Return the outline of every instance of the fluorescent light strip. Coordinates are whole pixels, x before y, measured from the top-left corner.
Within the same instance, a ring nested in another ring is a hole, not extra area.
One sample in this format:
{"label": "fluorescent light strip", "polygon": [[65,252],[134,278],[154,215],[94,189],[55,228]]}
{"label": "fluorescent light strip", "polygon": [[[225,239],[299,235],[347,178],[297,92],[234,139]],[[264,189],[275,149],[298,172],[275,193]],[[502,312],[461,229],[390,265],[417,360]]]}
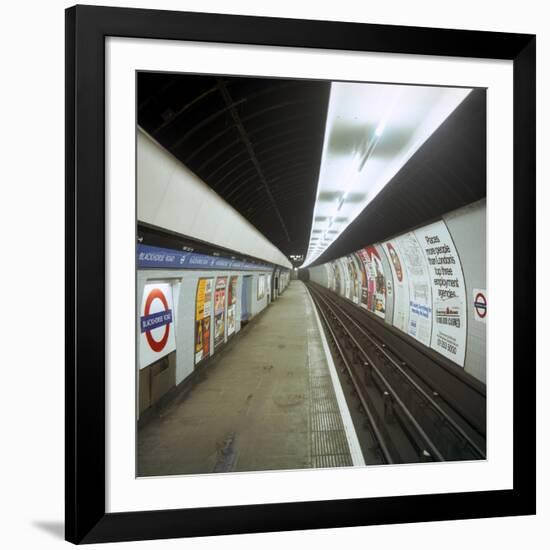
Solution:
{"label": "fluorescent light strip", "polygon": [[[334,82],[331,86],[321,164],[308,251],[302,268],[309,265],[334,243],[344,231],[466,97],[472,89],[460,88],[382,84]],[[392,155],[377,155],[378,147],[394,151]],[[323,237],[314,243],[311,238],[315,229]],[[328,229],[336,232],[328,236]]]}

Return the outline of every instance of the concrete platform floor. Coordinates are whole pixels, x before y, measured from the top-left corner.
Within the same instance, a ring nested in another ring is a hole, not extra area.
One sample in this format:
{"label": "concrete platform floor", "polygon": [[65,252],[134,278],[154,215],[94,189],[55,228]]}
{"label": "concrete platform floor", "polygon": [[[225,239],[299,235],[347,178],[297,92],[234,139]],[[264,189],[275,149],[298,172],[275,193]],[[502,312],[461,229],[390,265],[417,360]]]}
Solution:
{"label": "concrete platform floor", "polygon": [[139,476],[332,467],[353,465],[312,306],[304,285],[294,280],[284,294],[240,331],[198,375],[189,391],[181,394],[160,413],[138,432],[138,472]]}

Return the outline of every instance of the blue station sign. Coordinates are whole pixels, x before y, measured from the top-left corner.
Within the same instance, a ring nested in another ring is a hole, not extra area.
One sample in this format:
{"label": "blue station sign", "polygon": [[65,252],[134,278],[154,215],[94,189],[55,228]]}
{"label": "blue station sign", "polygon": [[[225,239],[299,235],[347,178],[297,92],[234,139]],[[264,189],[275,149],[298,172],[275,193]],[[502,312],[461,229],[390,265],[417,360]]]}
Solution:
{"label": "blue station sign", "polygon": [[197,269],[220,270],[269,271],[274,267],[267,264],[258,264],[237,260],[233,260],[229,258],[189,252],[179,251],[171,249],[147,245],[137,244],[137,265],[138,269],[156,268],[171,269]]}

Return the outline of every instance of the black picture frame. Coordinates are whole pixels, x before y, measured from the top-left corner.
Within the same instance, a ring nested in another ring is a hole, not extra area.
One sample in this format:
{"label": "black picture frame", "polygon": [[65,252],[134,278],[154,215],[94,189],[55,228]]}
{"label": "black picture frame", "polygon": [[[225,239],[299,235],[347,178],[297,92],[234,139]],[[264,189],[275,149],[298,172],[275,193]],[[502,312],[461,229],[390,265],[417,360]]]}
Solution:
{"label": "black picture frame", "polygon": [[[536,495],[535,388],[535,336],[534,323],[536,307],[534,259],[536,255],[535,222],[535,35],[365,24],[87,6],[75,6],[66,11],[66,442],[66,539],[74,543],[89,543],[275,531],[535,514]],[[109,36],[378,52],[513,60],[513,163],[514,195],[513,318],[514,340],[513,371],[514,394],[513,405],[513,489],[507,490],[389,497],[119,513],[105,513],[105,325],[106,321],[105,292],[105,38]]]}

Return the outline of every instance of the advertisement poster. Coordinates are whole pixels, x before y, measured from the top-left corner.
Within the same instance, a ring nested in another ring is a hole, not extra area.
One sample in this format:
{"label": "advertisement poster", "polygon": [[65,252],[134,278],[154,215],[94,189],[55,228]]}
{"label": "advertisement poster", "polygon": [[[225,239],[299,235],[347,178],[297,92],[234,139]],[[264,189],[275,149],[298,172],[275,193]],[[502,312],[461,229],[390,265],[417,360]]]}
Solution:
{"label": "advertisement poster", "polygon": [[219,277],[216,279],[214,305],[214,350],[225,341],[225,313],[226,297],[227,277]]}
{"label": "advertisement poster", "polygon": [[325,263],[327,264],[323,264],[326,273],[327,281],[327,287],[332,290],[334,290],[333,285],[333,269],[331,264],[329,263]]}
{"label": "advertisement poster", "polygon": [[172,287],[170,283],[159,283],[145,284],[141,302],[139,323],[140,327],[140,369],[150,365],[171,352],[176,350],[175,329],[175,320],[173,302]]}
{"label": "advertisement poster", "polygon": [[361,305],[381,318],[385,318],[386,284],[386,279],[381,260],[377,251],[374,246],[369,246],[357,252],[362,260],[365,270],[367,286],[362,288]]}
{"label": "advertisement poster", "polygon": [[237,290],[238,276],[232,276],[230,280],[228,292],[227,324],[227,332],[228,336],[232,335],[235,331],[236,327],[236,312],[237,294]]}
{"label": "advertisement poster", "polygon": [[378,252],[374,246],[367,246],[367,251],[375,283],[374,288],[374,300],[373,298],[374,313],[380,317],[385,319],[386,303],[386,278],[382,262]]}
{"label": "advertisement poster", "polygon": [[373,292],[373,285],[374,283],[370,275],[370,268],[368,259],[368,255],[366,249],[362,249],[357,252],[362,261],[365,273],[365,277],[363,280],[362,292],[360,305],[365,308],[371,310],[370,303],[371,305],[371,299]]}
{"label": "advertisement poster", "polygon": [[209,278],[205,279],[201,278],[198,282],[196,299],[195,344],[195,365],[210,355],[210,338],[211,328],[210,328],[212,308],[211,302],[212,298],[212,284],[213,279]]}
{"label": "advertisement poster", "polygon": [[384,289],[384,319],[386,323],[393,325],[394,295],[393,297],[393,280],[390,262],[382,244],[377,242],[376,244],[372,245],[376,252],[376,257],[381,266],[381,274],[383,275]]}
{"label": "advertisement poster", "polygon": [[430,278],[427,264],[423,250],[413,233],[408,233],[397,238],[409,285],[409,315],[407,333],[425,345],[430,347],[432,327],[432,304]]}
{"label": "advertisement poster", "polygon": [[337,261],[332,261],[331,264],[333,271],[333,285],[334,285],[332,289],[336,292],[341,295],[343,293],[342,288],[341,278],[340,271]]}
{"label": "advertisement poster", "polygon": [[407,278],[401,255],[397,241],[389,241],[384,244],[384,249],[388,258],[393,278],[394,305],[393,314],[393,325],[400,330],[404,332],[408,332],[409,305],[409,287]]}
{"label": "advertisement poster", "polygon": [[354,303],[359,304],[360,300],[361,291],[360,282],[360,278],[357,266],[352,255],[346,257],[348,264],[348,268],[350,276],[351,290],[351,299]]}
{"label": "advertisement poster", "polygon": [[258,277],[257,298],[259,300],[263,299],[265,296],[265,275],[261,273]]}
{"label": "advertisement poster", "polygon": [[348,299],[350,299],[351,292],[350,291],[351,286],[349,270],[347,264],[347,258],[341,258],[337,260],[339,264],[340,271],[343,283],[343,296]]}
{"label": "advertisement poster", "polygon": [[431,285],[433,305],[433,316],[431,342],[431,347],[435,350],[459,365],[464,367],[467,329],[466,293],[464,279],[460,260],[452,239],[446,225],[442,220],[414,232],[417,240],[422,246],[427,262]]}
{"label": "advertisement poster", "polygon": [[364,262],[359,252],[354,253],[358,267],[359,277],[360,294],[360,298],[359,303],[363,302],[363,289],[367,289],[367,281]]}

